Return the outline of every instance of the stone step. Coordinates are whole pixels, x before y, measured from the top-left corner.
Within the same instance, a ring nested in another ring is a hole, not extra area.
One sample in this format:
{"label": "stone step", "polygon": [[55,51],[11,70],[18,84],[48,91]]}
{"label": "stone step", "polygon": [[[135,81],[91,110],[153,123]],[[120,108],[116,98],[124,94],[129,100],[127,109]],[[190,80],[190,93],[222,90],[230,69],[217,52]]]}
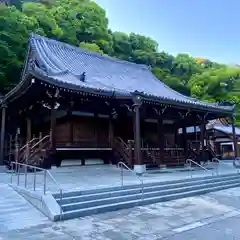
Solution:
{"label": "stone step", "polygon": [[[124,195],[138,194],[142,192],[142,186],[140,185],[135,185],[130,188],[126,189],[122,189],[117,188],[112,190],[107,189],[106,188],[104,192],[94,192],[89,194],[79,193],[79,195],[75,196],[64,196],[61,201],[61,203],[60,202],[60,198],[58,197],[56,198],[57,202],[61,204],[62,205],[65,204],[74,203],[84,201],[89,201],[97,199],[101,199],[105,198],[116,197]],[[228,181],[233,180],[239,179],[235,174],[235,176],[231,176],[216,178],[204,179],[200,179],[193,181],[186,182],[166,183],[162,182],[157,184],[156,186],[154,182],[153,185],[143,185],[144,193],[167,190],[176,189],[191,186],[195,186],[203,184],[211,183],[216,182],[220,182],[228,180]]]}
{"label": "stone step", "polygon": [[[240,174],[238,175],[235,173],[232,173],[228,174],[219,175],[209,176],[199,177],[180,179],[182,180],[173,180],[161,182],[153,182],[145,183],[143,184],[144,188],[149,187],[159,186],[173,184],[185,183],[194,182],[200,180],[216,179],[220,178],[222,178],[220,179],[229,177],[234,176],[234,177],[239,176],[240,178]],[[94,189],[78,191],[63,192],[63,198],[78,196],[93,194],[106,192],[107,191],[109,192],[114,191],[131,189],[135,188],[139,188],[139,183],[135,184],[121,186],[109,187]],[[57,199],[61,198],[60,197],[60,194],[58,193],[52,195]]]}
{"label": "stone step", "polygon": [[[195,191],[200,190],[204,188],[216,187],[226,183],[225,181],[220,181],[215,183],[201,184],[191,186],[172,189],[166,190],[148,192],[144,192],[135,194],[131,194],[119,196],[105,198],[92,200],[88,201],[84,201],[84,200],[74,203],[65,204],[61,205],[64,212],[69,211],[87,208],[115,203],[119,203],[129,201],[131,201],[143,198],[152,198],[160,196],[164,196],[174,194],[183,193],[181,192]],[[236,179],[232,180],[228,180],[227,183],[230,184],[240,184],[239,179]]]}
{"label": "stone step", "polygon": [[[182,198],[204,194],[215,191],[217,191],[240,186],[240,182],[235,183],[228,184],[228,183],[223,184],[213,187],[204,187],[200,189],[196,190],[188,191],[183,191],[179,193],[167,194],[167,195],[152,197],[141,197],[135,200],[131,200],[114,203],[97,206],[89,207],[87,208],[77,209],[70,211],[63,212],[62,217],[61,215],[61,220],[65,220],[70,219],[87,216],[91,215],[96,214],[123,209],[155,203],[160,202],[173,200]],[[60,220],[60,215],[55,218],[59,220]]]}
{"label": "stone step", "polygon": [[[62,208],[63,214],[62,212],[61,220],[65,220],[73,218],[111,211],[149,204],[177,199],[220,190],[240,186],[240,174],[225,174],[227,175],[210,176],[164,182],[145,183],[142,191],[142,184],[136,184],[127,186],[106,188],[91,190],[80,191],[64,193],[62,200],[60,202],[59,194],[55,194],[54,196],[56,200]],[[60,220],[60,216],[56,216],[56,219]]]}

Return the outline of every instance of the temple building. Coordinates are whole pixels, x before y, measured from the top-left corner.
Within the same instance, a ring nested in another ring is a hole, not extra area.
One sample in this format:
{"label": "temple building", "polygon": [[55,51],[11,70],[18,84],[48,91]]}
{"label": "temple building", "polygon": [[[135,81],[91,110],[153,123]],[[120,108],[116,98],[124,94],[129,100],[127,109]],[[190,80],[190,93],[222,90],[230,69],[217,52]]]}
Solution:
{"label": "temple building", "polygon": [[[225,118],[232,120],[233,137],[235,135],[234,118],[235,106],[204,102],[181,94],[171,89],[156,78],[147,66],[120,60],[105,55],[89,52],[80,48],[37,35],[30,36],[24,67],[19,84],[3,97],[1,105],[1,164],[15,161],[48,168],[53,165],[60,166],[63,159],[79,159],[82,165],[98,163],[99,164],[115,164],[122,161],[139,173],[146,171],[146,168],[167,166],[172,167],[183,166],[189,155],[188,135],[186,131],[186,127],[200,127],[199,148],[200,153],[207,146],[205,125],[211,120]],[[178,134],[180,128],[183,134]]]}
{"label": "temple building", "polygon": [[[215,120],[209,121],[207,125],[206,126],[206,141],[208,141],[209,145],[217,158],[223,160],[231,160],[235,158],[234,139],[232,126],[225,120],[227,119],[217,119]],[[188,139],[192,144],[199,145],[201,133],[201,129],[198,127],[188,127],[187,129]],[[237,143],[237,147],[236,151],[239,157],[240,147],[240,129],[239,127],[235,127],[235,138]]]}

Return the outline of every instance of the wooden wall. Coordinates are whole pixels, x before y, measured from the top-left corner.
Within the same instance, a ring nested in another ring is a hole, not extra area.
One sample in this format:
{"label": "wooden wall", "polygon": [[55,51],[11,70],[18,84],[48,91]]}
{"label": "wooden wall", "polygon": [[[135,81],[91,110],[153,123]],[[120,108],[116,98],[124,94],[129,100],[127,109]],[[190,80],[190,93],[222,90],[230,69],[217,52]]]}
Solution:
{"label": "wooden wall", "polygon": [[57,146],[66,146],[87,147],[108,147],[109,145],[108,140],[108,136],[109,120],[105,119],[90,117],[72,117],[70,118],[58,119],[56,129],[57,135],[56,137],[57,141]]}

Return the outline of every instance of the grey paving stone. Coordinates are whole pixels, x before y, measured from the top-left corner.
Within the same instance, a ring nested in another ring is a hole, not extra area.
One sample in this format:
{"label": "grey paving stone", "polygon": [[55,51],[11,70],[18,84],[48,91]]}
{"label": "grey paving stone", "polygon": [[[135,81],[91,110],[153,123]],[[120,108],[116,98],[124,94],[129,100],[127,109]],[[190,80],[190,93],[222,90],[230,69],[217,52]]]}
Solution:
{"label": "grey paving stone", "polygon": [[[204,240],[212,239],[240,239],[240,232],[238,228],[240,221],[240,205],[238,202],[240,195],[240,188],[231,189],[205,195],[187,198],[169,202],[160,203],[96,215],[62,222],[52,223],[24,199],[11,189],[9,186],[3,183],[8,181],[3,179],[2,184],[0,184],[0,239],[7,239],[11,240],[16,239],[32,239],[36,240],[49,239],[55,240],[76,239],[93,240],[129,239],[148,240],[163,239],[176,240],[187,239],[191,240],[204,238]],[[79,172],[75,171],[71,181],[66,176],[73,171],[69,169],[62,170],[64,176],[61,181],[66,181],[66,187],[72,186],[72,179],[79,183]],[[90,184],[95,184],[96,180],[90,178],[85,174],[82,180],[86,180],[85,187]],[[110,176],[111,181],[117,177],[119,172],[114,169]],[[101,174],[106,174],[107,169],[100,169]],[[128,182],[131,182],[131,176],[127,176]],[[108,178],[102,178],[102,184]],[[0,180],[4,177],[2,173]]]}

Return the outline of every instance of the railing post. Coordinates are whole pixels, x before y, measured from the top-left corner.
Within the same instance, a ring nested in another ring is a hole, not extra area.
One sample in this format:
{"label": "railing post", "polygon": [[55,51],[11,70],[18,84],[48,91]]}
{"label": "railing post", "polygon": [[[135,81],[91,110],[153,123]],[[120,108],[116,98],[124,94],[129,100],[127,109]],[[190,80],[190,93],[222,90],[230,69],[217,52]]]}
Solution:
{"label": "railing post", "polygon": [[34,192],[36,189],[36,168],[34,168],[34,187],[33,185],[34,188]]}
{"label": "railing post", "polygon": [[25,188],[27,188],[27,165],[25,165]]}
{"label": "railing post", "polygon": [[28,159],[29,161],[30,150],[29,143],[26,144],[25,158],[25,164],[29,165],[28,164],[29,162]]}
{"label": "railing post", "polygon": [[46,182],[47,172],[45,168],[44,173],[44,196],[46,193]]}
{"label": "railing post", "polygon": [[12,157],[11,159],[12,155],[12,148],[13,150],[12,145],[13,140],[12,139],[12,135],[10,135],[9,146],[9,162],[12,162]]}
{"label": "railing post", "polygon": [[[43,137],[42,136],[42,132],[40,132],[39,135],[39,142]],[[39,147],[41,147],[42,143],[41,141],[39,144]]]}
{"label": "railing post", "polygon": [[20,168],[17,162],[16,166],[17,170],[17,184],[19,187],[19,183],[20,179],[18,178],[20,178],[19,173],[19,168]]}
{"label": "railing post", "polygon": [[[19,156],[19,147],[16,139],[15,146],[15,162],[18,163],[19,161],[18,162],[19,158],[18,160]],[[17,165],[16,166],[17,168]]]}
{"label": "railing post", "polygon": [[191,165],[192,162],[190,160],[190,167],[191,177],[192,179],[192,173],[193,169],[192,168],[192,163]]}
{"label": "railing post", "polygon": [[144,199],[144,191],[143,180],[141,180],[141,186],[142,184],[141,188],[142,200]]}
{"label": "railing post", "polygon": [[13,162],[11,162],[11,181],[10,179],[12,185],[13,181]]}
{"label": "railing post", "polygon": [[60,208],[60,220],[62,220],[62,200],[63,196],[62,189],[60,189],[60,204],[59,202]]}
{"label": "railing post", "polygon": [[121,164],[121,184],[123,188],[123,166]]}

